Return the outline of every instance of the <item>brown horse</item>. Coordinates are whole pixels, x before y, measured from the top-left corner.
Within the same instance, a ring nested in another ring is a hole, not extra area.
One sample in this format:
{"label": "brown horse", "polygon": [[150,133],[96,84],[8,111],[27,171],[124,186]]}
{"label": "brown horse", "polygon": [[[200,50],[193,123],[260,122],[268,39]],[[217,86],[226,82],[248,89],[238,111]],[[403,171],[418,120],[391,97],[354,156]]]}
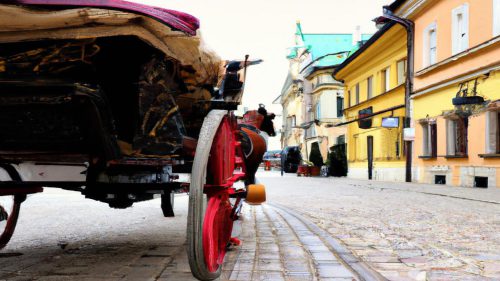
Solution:
{"label": "brown horse", "polygon": [[272,120],[276,117],[271,112],[269,115],[263,105],[260,105],[258,110],[247,111],[244,115],[239,125],[241,137],[241,141],[244,154],[245,154],[246,178],[245,184],[255,184],[255,175],[261,162],[262,162],[264,153],[267,151],[267,136],[275,136],[274,126]]}

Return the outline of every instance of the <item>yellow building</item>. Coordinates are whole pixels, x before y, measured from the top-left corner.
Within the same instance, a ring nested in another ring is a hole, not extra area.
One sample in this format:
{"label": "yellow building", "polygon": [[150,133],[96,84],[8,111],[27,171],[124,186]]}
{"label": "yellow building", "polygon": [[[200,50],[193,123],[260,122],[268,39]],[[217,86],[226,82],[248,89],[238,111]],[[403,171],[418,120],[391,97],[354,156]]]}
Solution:
{"label": "yellow building", "polygon": [[405,181],[405,157],[403,149],[403,124],[405,116],[405,86],[407,47],[406,30],[399,25],[390,22],[386,24],[355,52],[351,54],[345,62],[340,65],[334,73],[336,79],[344,82],[345,88],[345,106],[344,115],[346,119],[347,131],[348,177],[353,178],[399,181]]}
{"label": "yellow building", "polygon": [[500,0],[443,0],[439,1],[423,0],[413,0],[403,1],[397,0],[388,7],[395,15],[409,19],[415,23],[415,43],[414,92],[412,96],[415,137],[414,146],[414,175],[420,182],[477,187],[485,187],[500,186],[500,13]]}

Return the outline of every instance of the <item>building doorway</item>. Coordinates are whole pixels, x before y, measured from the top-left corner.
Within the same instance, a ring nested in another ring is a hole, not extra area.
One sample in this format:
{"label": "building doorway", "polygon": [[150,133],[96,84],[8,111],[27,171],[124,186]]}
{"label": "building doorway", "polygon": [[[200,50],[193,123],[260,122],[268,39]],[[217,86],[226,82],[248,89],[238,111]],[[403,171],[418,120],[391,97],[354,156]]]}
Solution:
{"label": "building doorway", "polygon": [[329,158],[330,166],[330,175],[336,177],[340,177],[347,176],[347,169],[348,171],[347,162],[347,153],[346,155],[347,146],[345,142],[345,135],[337,137],[337,144],[331,147],[330,148]]}

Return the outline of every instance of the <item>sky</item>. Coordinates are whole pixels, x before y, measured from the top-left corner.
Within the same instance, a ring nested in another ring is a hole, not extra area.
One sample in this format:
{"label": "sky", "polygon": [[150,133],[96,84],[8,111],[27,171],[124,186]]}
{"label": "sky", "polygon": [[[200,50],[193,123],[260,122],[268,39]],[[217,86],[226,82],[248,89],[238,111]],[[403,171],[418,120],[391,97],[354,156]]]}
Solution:
{"label": "sky", "polygon": [[362,33],[376,33],[375,24],[370,20],[382,14],[382,6],[390,4],[393,0],[293,0],[250,0],[246,1],[236,0],[128,0],[135,2],[186,12],[200,19],[200,28],[201,34],[208,46],[224,59],[243,59],[245,54],[249,54],[251,59],[262,59],[264,63],[249,68],[243,98],[243,105],[251,109],[256,109],[259,103],[263,103],[274,111],[279,111],[279,106],[271,106],[272,101],[280,95],[283,84],[288,72],[287,48],[294,45],[294,37],[296,21],[300,20],[304,33],[354,33],[356,26],[360,25]]}

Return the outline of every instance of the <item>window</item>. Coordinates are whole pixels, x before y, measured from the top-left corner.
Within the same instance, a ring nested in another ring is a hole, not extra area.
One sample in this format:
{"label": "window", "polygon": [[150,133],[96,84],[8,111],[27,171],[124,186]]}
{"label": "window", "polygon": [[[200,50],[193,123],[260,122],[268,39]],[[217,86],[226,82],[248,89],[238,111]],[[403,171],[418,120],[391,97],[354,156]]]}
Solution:
{"label": "window", "polygon": [[475,177],[474,178],[474,187],[483,188],[488,188],[488,177],[483,177],[477,176]]}
{"label": "window", "polygon": [[467,139],[468,117],[459,117],[455,119],[448,119],[446,123],[447,123],[447,156],[467,156]]}
{"label": "window", "polygon": [[496,111],[490,111],[486,113],[486,154],[500,154],[500,113]]}
{"label": "window", "polygon": [[430,29],[429,38],[429,65],[435,64],[437,61],[437,33],[435,29],[431,30]]}
{"label": "window", "polygon": [[348,100],[348,107],[351,107],[351,91],[348,91],[347,102]]}
{"label": "window", "polygon": [[321,118],[321,104],[319,101],[316,105],[315,111],[316,115],[316,118],[314,119],[320,120]]}
{"label": "window", "polygon": [[360,83],[356,84],[356,104],[359,104],[360,100],[360,89],[359,84]]}
{"label": "window", "polygon": [[493,0],[493,36],[499,36],[500,34],[500,0]]}
{"label": "window", "polygon": [[337,117],[339,118],[343,116],[343,97],[337,96]]}
{"label": "window", "polygon": [[311,108],[311,109],[308,113],[308,117],[307,121],[314,121],[315,119],[315,114],[312,109],[312,105]]}
{"label": "window", "polygon": [[469,33],[468,4],[464,2],[464,4],[452,10],[452,55],[456,54],[468,49],[469,43]]}
{"label": "window", "polygon": [[315,84],[316,87],[322,86],[320,85],[324,84],[333,83],[335,82],[332,76],[328,74],[321,74],[323,75],[319,75],[314,78],[313,89]]}
{"label": "window", "polygon": [[286,129],[286,136],[290,136],[292,134],[292,130],[296,125],[296,119],[295,115],[291,115],[293,116],[288,116],[286,122],[287,120]]}
{"label": "window", "polygon": [[446,185],[446,176],[444,175],[435,175],[435,184]]}
{"label": "window", "polygon": [[382,93],[389,91],[390,87],[390,67],[389,67],[381,71],[382,84]]}
{"label": "window", "polygon": [[404,83],[406,78],[406,69],[407,63],[406,59],[404,59],[397,62],[397,79],[398,85],[400,85]]}
{"label": "window", "polygon": [[317,136],[316,131],[316,127],[313,123],[310,127],[305,130],[305,137],[308,138],[312,138]]}
{"label": "window", "polygon": [[423,50],[423,67],[427,67],[428,66],[436,63],[437,61],[437,26],[435,22],[431,24],[424,30],[423,43],[424,43]]}
{"label": "window", "polygon": [[290,129],[296,126],[296,119],[295,115],[291,115],[293,116],[288,116],[287,118],[288,128],[290,128]]}
{"label": "window", "polygon": [[423,135],[422,133],[423,144],[422,151],[423,152],[423,156],[428,157],[433,157],[433,158],[437,157],[437,126],[435,122],[423,122],[425,123],[421,123]]}
{"label": "window", "polygon": [[322,76],[322,83],[333,83],[335,82],[333,78],[330,74],[326,74]]}
{"label": "window", "polygon": [[373,76],[369,76],[371,77],[368,77],[367,82],[367,99],[369,99],[373,97]]}

